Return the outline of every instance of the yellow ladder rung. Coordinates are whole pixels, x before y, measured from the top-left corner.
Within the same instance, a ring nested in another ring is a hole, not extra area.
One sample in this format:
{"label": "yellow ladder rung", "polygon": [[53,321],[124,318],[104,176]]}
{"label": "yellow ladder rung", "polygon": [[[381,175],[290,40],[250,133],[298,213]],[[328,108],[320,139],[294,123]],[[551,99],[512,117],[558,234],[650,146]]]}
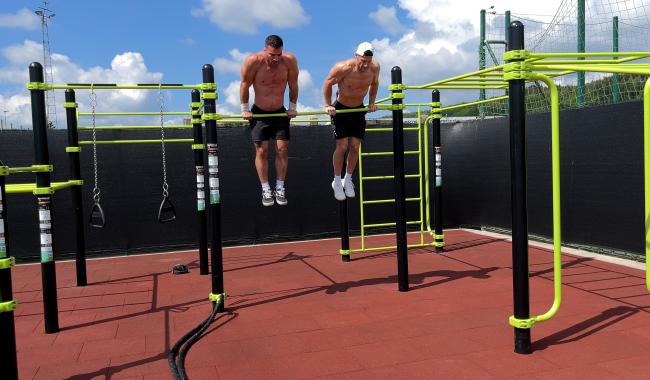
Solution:
{"label": "yellow ladder rung", "polygon": [[[362,177],[361,180],[379,180],[390,179],[394,179],[394,176],[390,175],[391,176],[376,176]],[[406,179],[411,179],[415,178],[418,179],[422,176],[419,174],[410,174],[405,176]]]}
{"label": "yellow ladder rung", "polygon": [[[390,223],[386,223],[368,224],[364,225],[364,228],[368,228],[387,227],[396,226],[396,223],[394,222]],[[408,225],[412,225],[421,224],[421,221],[409,221],[405,223]]]}
{"label": "yellow ladder rung", "polygon": [[[361,156],[391,156],[395,153],[391,152],[368,152],[364,153],[361,153]],[[418,155],[421,153],[418,151],[405,151],[404,154],[407,155]]]}
{"label": "yellow ladder rung", "polygon": [[[393,203],[396,201],[393,199],[386,199],[384,200],[371,200],[361,202],[364,204],[378,204]],[[415,201],[419,201],[423,198],[419,197],[417,198],[406,198],[406,201],[409,202]]]}

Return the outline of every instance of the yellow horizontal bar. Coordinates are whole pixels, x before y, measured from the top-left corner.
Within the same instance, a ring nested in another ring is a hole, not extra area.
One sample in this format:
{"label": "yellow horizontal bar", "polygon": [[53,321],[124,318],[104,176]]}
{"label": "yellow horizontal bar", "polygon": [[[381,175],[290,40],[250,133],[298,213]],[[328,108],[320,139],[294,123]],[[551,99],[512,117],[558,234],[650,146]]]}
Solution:
{"label": "yellow horizontal bar", "polygon": [[504,65],[500,65],[489,68],[452,77],[427,84],[418,86],[406,86],[407,89],[426,89],[437,88],[437,86],[444,84],[448,82],[456,80],[470,77],[492,72],[498,70],[502,70],[503,66]]}
{"label": "yellow horizontal bar", "polygon": [[[135,144],[158,143],[163,142],[159,139],[153,140],[100,140],[96,141],[96,145],[107,144]],[[192,139],[164,139],[165,143],[192,143],[195,141]],[[79,141],[79,145],[91,145],[94,143],[91,141]]]}
{"label": "yellow horizontal bar", "polygon": [[500,96],[502,97],[497,97],[484,100],[467,103],[446,107],[440,108],[441,112],[447,111],[470,106],[475,105],[504,100],[508,99],[510,97],[508,96]]}
{"label": "yellow horizontal bar", "polygon": [[[377,180],[394,179],[394,175],[389,175],[387,176],[371,176],[365,177],[365,176],[360,179],[364,180]],[[422,176],[419,174],[409,174],[404,176],[408,179],[413,178],[419,178]]]}
{"label": "yellow horizontal bar", "polygon": [[650,66],[639,66],[628,64],[630,65],[534,65],[534,69],[551,70],[555,69],[562,70],[568,70],[584,72],[597,72],[612,73],[631,74],[650,75]]}
{"label": "yellow horizontal bar", "polygon": [[[395,153],[391,152],[366,152],[361,154],[363,156],[391,156]],[[407,155],[419,154],[421,152],[417,151],[405,151],[404,154]]]}
{"label": "yellow horizontal bar", "polygon": [[[366,132],[392,132],[394,128],[390,127],[386,127],[388,128],[366,128]],[[417,131],[420,129],[417,127],[406,127],[408,128],[403,128],[404,131]]]}
{"label": "yellow horizontal bar", "polygon": [[532,58],[550,58],[573,57],[634,57],[641,58],[650,57],[650,52],[606,52],[572,53],[532,53],[531,51],[530,56]]}
{"label": "yellow horizontal bar", "polygon": [[202,84],[190,85],[123,85],[66,85],[56,84],[47,87],[50,89],[82,89],[105,90],[112,90],[135,89],[161,89],[165,90],[182,89],[197,89],[202,90]]}
{"label": "yellow horizontal bar", "polygon": [[[351,249],[350,252],[364,252],[375,251],[394,250],[398,247],[395,246],[387,246],[383,247],[372,247],[361,249],[359,248],[355,249]],[[407,245],[407,248],[414,248],[429,247],[434,246],[434,243],[426,243],[422,244],[411,244]]]}
{"label": "yellow horizontal bar", "polygon": [[[385,227],[397,226],[395,222],[390,222],[392,223],[386,223],[370,224],[366,224],[362,225],[366,228],[370,228]],[[408,225],[413,225],[420,224],[423,222],[419,221],[409,221],[405,223]]]}
{"label": "yellow horizontal bar", "polygon": [[[96,126],[94,129],[97,130],[148,130],[155,129],[160,130],[162,126],[158,125],[130,125],[128,126]],[[164,125],[164,129],[191,129],[194,127],[191,125]],[[93,126],[84,126],[82,127],[78,127],[78,131],[93,131]]]}
{"label": "yellow horizontal bar", "polygon": [[[384,200],[371,200],[361,202],[364,204],[379,204],[394,203],[395,201],[395,199],[386,199]],[[419,201],[423,198],[420,197],[416,197],[418,198],[406,198],[407,203],[408,202],[415,201]]]}
{"label": "yellow horizontal bar", "polygon": [[[20,184],[7,184],[5,188],[6,188],[6,193],[10,194],[27,193],[32,193],[36,188],[36,183],[22,183]],[[78,181],[68,181],[66,182],[52,182],[50,186],[53,190],[58,190],[82,184]]]}
{"label": "yellow horizontal bar", "polygon": [[[160,116],[161,112],[95,112],[94,115],[97,116]],[[162,113],[164,115],[191,115],[191,111],[166,111]],[[77,112],[78,116],[91,116],[94,114],[91,112]]]}

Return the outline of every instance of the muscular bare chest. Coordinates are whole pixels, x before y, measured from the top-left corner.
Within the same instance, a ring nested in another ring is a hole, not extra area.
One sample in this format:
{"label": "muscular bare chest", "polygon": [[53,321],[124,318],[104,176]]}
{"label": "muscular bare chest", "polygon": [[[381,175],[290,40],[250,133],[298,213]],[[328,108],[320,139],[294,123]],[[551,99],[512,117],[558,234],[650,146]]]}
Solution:
{"label": "muscular bare chest", "polygon": [[274,67],[270,67],[266,65],[263,65],[257,69],[255,77],[254,85],[258,86],[269,87],[285,86],[287,83],[289,71],[287,66],[283,64],[279,64],[278,66]]}
{"label": "muscular bare chest", "polygon": [[349,74],[339,83],[339,87],[348,87],[352,89],[367,89],[371,83],[373,79],[374,75],[372,69],[364,72],[360,72],[354,71]]}

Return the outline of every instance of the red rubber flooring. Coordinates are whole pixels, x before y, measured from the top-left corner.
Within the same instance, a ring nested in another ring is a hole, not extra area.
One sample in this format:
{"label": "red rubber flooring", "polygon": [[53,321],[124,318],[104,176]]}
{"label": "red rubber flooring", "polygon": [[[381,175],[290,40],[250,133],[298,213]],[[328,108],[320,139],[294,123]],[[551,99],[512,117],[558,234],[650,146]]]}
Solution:
{"label": "red rubber flooring", "polygon": [[[224,256],[227,313],[221,314],[202,339],[191,348],[185,365],[190,379],[508,379],[650,379],[650,298],[644,285],[644,272],[582,257],[564,255],[564,300],[557,317],[533,327],[534,354],[530,355],[513,354],[513,330],[506,321],[512,312],[511,245],[506,241],[460,230],[446,232],[447,254],[439,255],[423,249],[409,251],[411,291],[397,292],[395,252],[355,255],[352,262],[342,263],[338,254],[339,240],[329,240],[225,249]],[[39,265],[21,265],[13,271],[15,297],[21,302],[16,314],[18,357],[21,379],[171,379],[166,358],[168,350],[179,338],[209,315],[210,277],[199,275],[196,251],[88,261],[88,287],[75,287],[74,262],[57,263],[61,333],[46,335],[43,328]],[[532,312],[536,315],[545,312],[552,303],[552,254],[548,251],[530,247]],[[192,273],[174,277],[168,272],[175,263],[189,263]]]}

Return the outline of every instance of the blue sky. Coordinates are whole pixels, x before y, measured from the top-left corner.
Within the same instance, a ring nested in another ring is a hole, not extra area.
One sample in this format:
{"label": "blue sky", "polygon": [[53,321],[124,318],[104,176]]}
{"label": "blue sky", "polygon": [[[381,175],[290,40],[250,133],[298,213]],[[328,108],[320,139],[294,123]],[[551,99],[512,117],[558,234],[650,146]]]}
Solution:
{"label": "blue sky", "polygon": [[[372,41],[376,48],[375,57],[382,66],[380,97],[386,96],[391,66],[398,65],[403,68],[405,83],[421,84],[477,69],[479,10],[494,5],[499,13],[508,9],[521,14],[553,15],[562,1],[554,0],[536,4],[511,0],[497,1],[383,0],[379,1],[307,0],[198,0],[155,2],[139,0],[89,1],[73,0],[51,0],[48,5],[56,15],[51,21],[49,30],[52,51],[55,82],[116,82],[122,84],[145,82],[201,83],[201,67],[205,62],[215,65],[220,98],[218,102],[220,112],[238,112],[239,69],[244,55],[263,49],[264,36],[274,33],[283,37],[286,50],[297,54],[300,72],[299,110],[322,109],[322,81],[334,63],[352,56],[355,46],[362,41]],[[7,0],[0,2],[0,111],[8,110],[8,118],[17,124],[28,124],[30,119],[28,93],[23,89],[27,78],[27,66],[32,60],[42,61],[40,22],[32,13],[43,1]],[[99,111],[134,110],[157,110],[157,94],[132,92],[98,95]],[[186,110],[189,92],[165,93],[167,110]],[[458,93],[443,93],[443,102],[449,104],[478,98],[477,91]],[[430,93],[409,94],[410,101],[429,100]],[[88,107],[87,94],[78,93],[81,107]],[[62,103],[63,94],[56,94],[58,103]]]}

